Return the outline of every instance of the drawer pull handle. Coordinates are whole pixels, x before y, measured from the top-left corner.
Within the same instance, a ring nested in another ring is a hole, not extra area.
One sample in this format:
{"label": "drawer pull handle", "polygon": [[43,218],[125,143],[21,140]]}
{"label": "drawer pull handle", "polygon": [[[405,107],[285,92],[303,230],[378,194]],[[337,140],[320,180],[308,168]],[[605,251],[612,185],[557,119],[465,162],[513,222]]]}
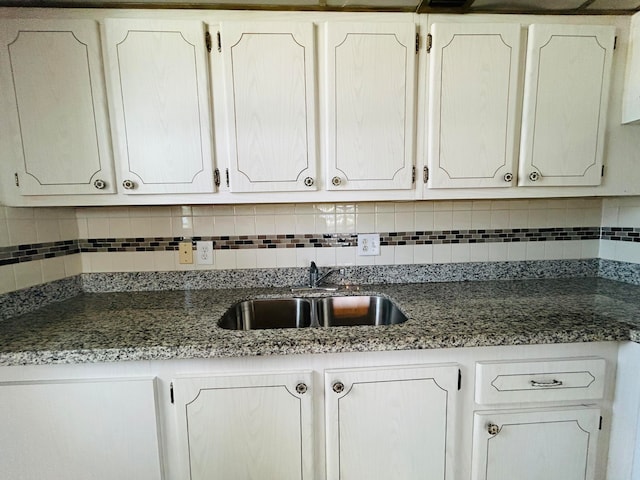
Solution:
{"label": "drawer pull handle", "polygon": [[545,388],[554,387],[558,387],[563,385],[563,381],[555,380],[555,379],[549,382],[540,382],[533,380],[530,381],[531,386],[534,387]]}

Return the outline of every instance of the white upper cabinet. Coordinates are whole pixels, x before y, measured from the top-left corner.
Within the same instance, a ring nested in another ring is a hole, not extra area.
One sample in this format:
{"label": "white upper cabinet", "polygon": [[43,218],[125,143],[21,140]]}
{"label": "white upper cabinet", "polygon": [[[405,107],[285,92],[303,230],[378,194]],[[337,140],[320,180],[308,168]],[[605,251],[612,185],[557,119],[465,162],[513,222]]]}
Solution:
{"label": "white upper cabinet", "polygon": [[3,20],[0,25],[0,77],[3,112],[1,120],[3,135],[10,133],[12,149],[2,155],[11,155],[15,168],[3,160],[3,168],[14,174],[22,195],[90,194],[115,192],[98,22],[90,20],[53,20],[49,21],[29,20]]}
{"label": "white upper cabinet", "polygon": [[326,91],[326,188],[332,190],[411,189],[414,164],[414,132],[416,76],[416,26],[412,23],[336,23],[326,25],[326,61],[324,68]]}
{"label": "white upper cabinet", "polygon": [[599,185],[601,181],[603,154],[615,29],[611,26],[549,25],[531,25],[529,29],[525,81],[520,158],[519,185],[562,186]]}
{"label": "white upper cabinet", "polygon": [[205,193],[214,191],[208,60],[205,42],[205,24],[197,21],[107,19],[105,23],[108,83],[110,88],[110,103],[116,157],[120,167],[120,181],[125,193],[136,194],[163,193]]}
{"label": "white upper cabinet", "polygon": [[226,110],[229,134],[229,169],[230,191],[235,192],[296,191],[312,191],[317,189],[316,142],[315,45],[313,24],[305,22],[270,22],[248,23],[222,22],[220,35],[224,69]]}
{"label": "white upper cabinet", "polygon": [[490,187],[507,187],[515,184],[517,154],[518,100],[521,28],[519,24],[434,23],[431,28],[433,43],[430,56],[429,71],[428,144],[429,188]]}
{"label": "white upper cabinet", "polygon": [[632,18],[628,52],[627,56],[624,91],[622,109],[622,123],[640,123],[640,13],[636,13]]}

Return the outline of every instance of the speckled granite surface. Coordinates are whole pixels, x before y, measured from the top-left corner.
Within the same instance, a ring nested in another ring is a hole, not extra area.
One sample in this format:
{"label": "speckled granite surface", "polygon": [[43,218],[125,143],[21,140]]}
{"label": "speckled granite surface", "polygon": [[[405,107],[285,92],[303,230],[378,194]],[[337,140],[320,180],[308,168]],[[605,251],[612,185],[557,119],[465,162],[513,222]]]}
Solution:
{"label": "speckled granite surface", "polygon": [[225,330],[217,326],[217,321],[234,302],[248,298],[293,296],[287,289],[248,288],[244,289],[101,293],[85,293],[43,309],[0,322],[0,365],[13,365],[258,355],[422,349],[457,347],[626,340],[640,333],[640,287],[603,279],[572,279],[501,281],[381,285],[368,285],[357,294],[375,293],[390,297],[410,319],[404,324],[385,327],[341,327],[240,331]]}

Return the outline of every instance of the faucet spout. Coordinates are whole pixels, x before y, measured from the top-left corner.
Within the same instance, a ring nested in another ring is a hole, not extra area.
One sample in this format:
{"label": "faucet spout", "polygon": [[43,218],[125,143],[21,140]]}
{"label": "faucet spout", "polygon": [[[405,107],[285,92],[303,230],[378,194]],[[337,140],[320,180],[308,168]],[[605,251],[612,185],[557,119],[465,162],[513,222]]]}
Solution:
{"label": "faucet spout", "polygon": [[319,272],[317,267],[314,261],[311,261],[310,267],[309,270],[309,287],[311,288],[315,288],[319,282],[318,275],[319,277]]}

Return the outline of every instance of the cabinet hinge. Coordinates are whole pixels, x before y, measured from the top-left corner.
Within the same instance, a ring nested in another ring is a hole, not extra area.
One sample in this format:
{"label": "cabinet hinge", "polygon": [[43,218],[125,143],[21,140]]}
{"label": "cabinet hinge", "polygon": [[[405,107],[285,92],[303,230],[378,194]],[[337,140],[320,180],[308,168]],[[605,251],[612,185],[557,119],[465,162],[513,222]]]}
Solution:
{"label": "cabinet hinge", "polygon": [[219,31],[217,33],[217,38],[218,52],[221,52],[222,48],[221,43],[221,35]]}
{"label": "cabinet hinge", "polygon": [[229,173],[229,169],[227,167],[226,172],[226,186],[229,187],[230,187]]}
{"label": "cabinet hinge", "polygon": [[211,36],[209,32],[205,32],[205,43],[207,51],[208,52],[210,53],[212,48],[212,45]]}
{"label": "cabinet hinge", "polygon": [[460,391],[461,390],[462,378],[461,370],[459,368],[458,371],[458,391]]}
{"label": "cabinet hinge", "polygon": [[430,53],[432,46],[432,42],[433,40],[432,35],[430,32],[426,37],[426,49],[427,53]]}
{"label": "cabinet hinge", "polygon": [[213,174],[214,179],[214,183],[216,187],[219,187],[220,185],[220,173],[218,168],[217,167],[214,171],[214,176]]}
{"label": "cabinet hinge", "polygon": [[16,185],[18,187],[20,186],[18,173],[14,173],[15,186]]}
{"label": "cabinet hinge", "polygon": [[423,169],[423,183],[427,183],[429,179],[429,171],[428,167],[425,166]]}
{"label": "cabinet hinge", "polygon": [[419,53],[420,42],[420,38],[419,33],[416,33],[415,40],[415,45],[416,53]]}
{"label": "cabinet hinge", "polygon": [[174,404],[174,386],[172,381],[170,384],[170,400],[171,404]]}
{"label": "cabinet hinge", "polygon": [[614,39],[613,49],[615,50],[617,46],[617,38],[619,37],[615,36]]}
{"label": "cabinet hinge", "polygon": [[414,184],[416,179],[416,169],[415,165],[413,166],[412,167],[412,184]]}
{"label": "cabinet hinge", "polygon": [[606,166],[602,165],[601,170],[601,177],[604,177],[604,173],[605,167]]}
{"label": "cabinet hinge", "polygon": [[603,422],[603,418],[604,417],[600,416],[599,423],[599,430],[602,430]]}

